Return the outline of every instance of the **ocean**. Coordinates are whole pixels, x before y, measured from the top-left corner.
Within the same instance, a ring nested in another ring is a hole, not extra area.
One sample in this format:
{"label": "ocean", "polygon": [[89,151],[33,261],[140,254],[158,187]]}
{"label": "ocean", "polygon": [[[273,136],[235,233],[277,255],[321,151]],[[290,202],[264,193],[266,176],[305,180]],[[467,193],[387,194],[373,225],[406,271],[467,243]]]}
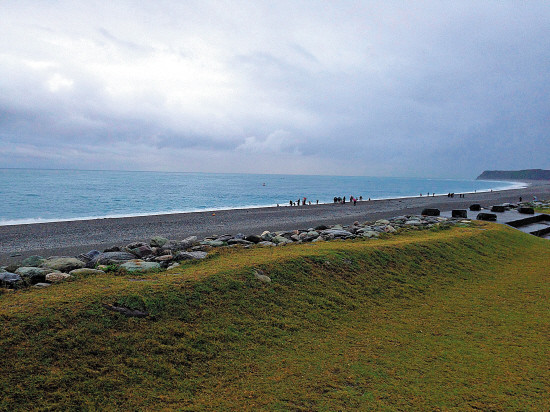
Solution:
{"label": "ocean", "polygon": [[438,179],[343,176],[237,174],[117,171],[15,169],[0,169],[0,225],[112,217],[138,216],[170,213],[271,206],[287,206],[290,200],[296,201],[305,197],[314,204],[332,202],[335,196],[380,199],[416,196],[434,193],[440,194],[495,190],[524,186],[516,182]]}

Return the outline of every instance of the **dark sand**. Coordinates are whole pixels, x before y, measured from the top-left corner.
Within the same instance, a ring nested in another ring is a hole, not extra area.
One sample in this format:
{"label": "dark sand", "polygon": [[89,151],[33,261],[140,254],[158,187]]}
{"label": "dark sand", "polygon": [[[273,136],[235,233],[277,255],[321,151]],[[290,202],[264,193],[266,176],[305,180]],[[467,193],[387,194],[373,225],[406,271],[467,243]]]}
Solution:
{"label": "dark sand", "polygon": [[[541,199],[550,199],[550,182],[536,181],[529,188],[469,194],[463,199],[458,197],[450,198],[446,196],[405,198],[399,199],[358,202],[356,206],[352,204],[328,204],[294,207],[289,206],[248,209],[238,209],[212,212],[186,213],[137,217],[100,219],[20,225],[0,226],[0,265],[18,262],[31,255],[52,256],[74,256],[93,249],[102,250],[113,245],[122,246],[134,241],[148,241],[152,236],[159,235],[172,239],[181,239],[195,234],[200,238],[214,234],[259,234],[265,230],[287,230],[313,227],[320,224],[350,224],[356,221],[373,220],[409,214],[419,214],[426,207],[437,208],[444,212],[453,209],[467,208],[471,203],[479,203],[484,207],[507,202],[517,202],[521,195],[524,201],[532,200],[534,195]],[[470,212],[469,217],[475,218],[476,212]]]}

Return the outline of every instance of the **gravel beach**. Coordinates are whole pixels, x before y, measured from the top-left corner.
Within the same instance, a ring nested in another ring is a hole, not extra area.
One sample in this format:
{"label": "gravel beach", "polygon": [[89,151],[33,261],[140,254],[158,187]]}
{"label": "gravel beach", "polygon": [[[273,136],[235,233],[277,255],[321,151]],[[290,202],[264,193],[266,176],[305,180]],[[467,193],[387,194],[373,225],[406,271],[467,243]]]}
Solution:
{"label": "gravel beach", "polygon": [[[507,202],[518,202],[520,196],[526,201],[532,200],[534,195],[541,199],[550,199],[550,182],[529,182],[530,186],[522,189],[466,194],[464,198],[443,196],[406,198],[357,202],[356,207],[352,203],[340,204],[327,204],[293,207],[288,206],[174,214],[119,218],[113,218],[32,224],[0,226],[0,264],[5,265],[14,262],[18,262],[31,255],[52,256],[73,256],[94,249],[102,250],[113,245],[123,245],[135,241],[147,241],[153,236],[158,235],[173,239],[181,239],[193,235],[204,237],[208,235],[230,233],[259,234],[265,230],[287,230],[312,227],[321,224],[349,224],[357,220],[364,221],[410,214],[419,214],[425,207],[437,208],[443,211],[468,207],[471,203],[479,203],[484,207]],[[470,212],[472,218],[475,212]]]}

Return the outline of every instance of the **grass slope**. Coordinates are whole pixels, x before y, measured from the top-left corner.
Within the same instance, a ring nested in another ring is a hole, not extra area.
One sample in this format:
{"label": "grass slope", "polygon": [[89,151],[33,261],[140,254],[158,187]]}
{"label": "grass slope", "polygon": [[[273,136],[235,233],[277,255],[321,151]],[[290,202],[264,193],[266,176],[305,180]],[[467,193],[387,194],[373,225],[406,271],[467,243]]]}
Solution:
{"label": "grass slope", "polygon": [[[301,410],[419,410],[549,410],[550,381],[548,337],[550,333],[549,242],[500,225],[479,223],[475,227],[436,231],[416,231],[378,241],[339,241],[250,250],[227,249],[198,264],[191,263],[169,272],[139,276],[107,274],[54,285],[48,289],[0,294],[0,409],[176,409],[187,410],[238,409]],[[149,318],[128,318],[103,308],[102,303],[115,303],[149,311]],[[259,283],[252,274],[258,267],[273,279],[271,284]]]}

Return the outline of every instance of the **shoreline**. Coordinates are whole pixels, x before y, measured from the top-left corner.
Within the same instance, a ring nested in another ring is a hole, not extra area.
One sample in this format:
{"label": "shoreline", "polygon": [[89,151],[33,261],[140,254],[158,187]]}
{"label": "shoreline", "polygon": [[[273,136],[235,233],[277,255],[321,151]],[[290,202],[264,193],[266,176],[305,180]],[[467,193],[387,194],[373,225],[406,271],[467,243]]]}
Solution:
{"label": "shoreline", "polygon": [[389,199],[358,201],[356,206],[350,203],[342,204],[326,203],[317,205],[268,207],[162,214],[142,216],[25,224],[0,226],[0,264],[4,265],[19,261],[31,255],[54,256],[75,256],[93,249],[103,250],[114,245],[147,240],[156,235],[174,239],[183,239],[192,235],[205,237],[214,234],[236,233],[257,234],[267,230],[273,231],[312,227],[321,224],[350,224],[355,221],[374,220],[408,214],[419,214],[424,208],[433,207],[445,211],[460,208],[464,209],[473,203],[479,203],[484,207],[507,202],[517,202],[521,195],[526,202],[536,196],[540,199],[550,199],[550,181],[523,181],[530,186],[520,188],[485,192],[466,193],[466,198],[450,198],[446,195],[406,197]]}
{"label": "shoreline", "polygon": [[[124,215],[86,216],[82,217],[55,219],[28,218],[0,221],[0,227],[7,226],[32,225],[37,224],[56,223],[80,221],[88,221],[110,219],[119,219],[158,216],[175,215],[197,213],[209,213],[223,211],[286,207],[297,207],[284,204],[278,206],[272,204],[270,205],[247,205],[241,206],[206,209],[195,209],[184,211],[173,211],[145,213],[140,213]],[[459,192],[465,194],[488,193],[528,188],[534,182],[520,181],[499,181],[494,182],[510,183],[512,186],[499,189],[484,189],[476,191],[471,191]],[[448,196],[443,193],[436,193],[435,196],[420,196],[416,195],[398,197],[376,198],[372,198],[369,201],[385,201],[411,199],[423,197],[437,197]],[[330,202],[328,203],[313,203],[307,206],[313,206],[330,205],[335,203]],[[363,202],[368,201],[363,198]]]}

